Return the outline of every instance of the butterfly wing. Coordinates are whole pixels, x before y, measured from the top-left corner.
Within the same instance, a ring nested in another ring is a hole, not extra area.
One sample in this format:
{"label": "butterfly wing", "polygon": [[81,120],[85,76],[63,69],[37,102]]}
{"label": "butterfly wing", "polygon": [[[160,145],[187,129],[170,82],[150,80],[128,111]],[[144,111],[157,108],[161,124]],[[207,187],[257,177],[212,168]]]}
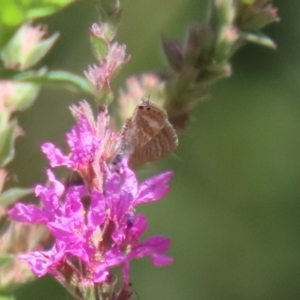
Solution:
{"label": "butterfly wing", "polygon": [[164,127],[151,139],[146,143],[142,145],[137,145],[134,149],[133,153],[130,155],[129,162],[130,165],[133,166],[139,165],[159,159],[165,156],[174,151],[178,144],[178,137],[176,132],[172,125],[167,121]]}
{"label": "butterfly wing", "polygon": [[132,153],[137,146],[143,145],[151,140],[155,136],[160,132],[167,122],[167,116],[165,111],[152,104],[148,103],[143,105],[138,106],[135,110],[133,116],[126,121],[122,129],[123,141],[123,151],[128,153]]}

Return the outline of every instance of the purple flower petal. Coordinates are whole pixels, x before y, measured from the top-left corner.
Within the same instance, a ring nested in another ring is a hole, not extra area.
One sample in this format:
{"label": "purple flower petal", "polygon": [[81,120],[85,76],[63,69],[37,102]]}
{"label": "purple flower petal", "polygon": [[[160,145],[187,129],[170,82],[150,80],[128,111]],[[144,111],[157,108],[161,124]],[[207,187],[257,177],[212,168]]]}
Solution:
{"label": "purple flower petal", "polygon": [[173,172],[169,171],[155,176],[143,182],[139,187],[138,193],[134,201],[134,205],[136,205],[142,203],[157,201],[158,200],[165,196],[168,192],[170,188],[168,184],[173,175]]}
{"label": "purple flower petal", "polygon": [[164,253],[169,249],[171,242],[172,241],[168,238],[161,236],[153,236],[155,237],[150,237],[145,243],[146,246],[151,248],[155,251],[159,253]]}
{"label": "purple flower petal", "polygon": [[47,211],[42,210],[33,205],[25,205],[21,203],[17,203],[8,213],[11,218],[16,221],[27,223],[31,223],[31,224],[39,222],[46,223],[52,217],[51,214],[48,214]]}
{"label": "purple flower petal", "polygon": [[112,173],[107,175],[106,186],[105,184],[106,198],[106,203],[110,211],[112,217],[115,217],[117,213],[118,206],[120,199],[120,194],[121,184],[119,175],[115,174],[116,173]]}
{"label": "purple flower petal", "polygon": [[65,211],[64,215],[67,217],[71,217],[75,213],[79,212],[83,213],[84,212],[84,208],[82,202],[82,198],[86,196],[87,195],[87,191],[85,186],[74,186],[69,188],[66,194],[65,207]]}
{"label": "purple flower petal", "polygon": [[152,262],[154,266],[158,267],[162,267],[167,265],[173,262],[173,258],[163,255],[153,254],[152,253],[151,258]]}
{"label": "purple flower petal", "polygon": [[62,241],[69,243],[79,242],[77,241],[82,239],[80,236],[80,232],[76,232],[74,226],[72,223],[70,219],[62,218],[60,218],[60,219],[54,222],[50,222],[46,225],[50,230],[56,239]]}
{"label": "purple flower petal", "polygon": [[62,243],[56,243],[51,250],[47,251],[37,251],[22,255],[18,256],[20,260],[27,261],[31,269],[36,275],[36,276],[40,277],[48,273],[54,275],[54,277],[57,273],[55,269],[56,269],[57,263],[63,259],[64,255],[64,247]]}
{"label": "purple flower petal", "polygon": [[123,184],[122,189],[133,195],[136,195],[138,190],[138,182],[135,174],[128,166],[128,158],[124,158],[122,162],[121,173],[122,177],[124,180]]}
{"label": "purple flower petal", "polygon": [[91,196],[91,202],[90,209],[88,213],[88,224],[90,229],[95,229],[97,225],[98,226],[103,224],[107,217],[106,211],[105,208],[105,199],[103,195],[98,191],[94,189]]}
{"label": "purple flower petal", "polygon": [[50,163],[51,167],[64,166],[70,167],[70,161],[68,156],[63,155],[63,154],[60,149],[59,149],[54,145],[51,143],[47,142],[42,145],[42,151],[46,156]]}
{"label": "purple flower petal", "polygon": [[144,233],[147,228],[148,224],[146,217],[140,214],[136,216],[135,219],[134,225],[132,226],[131,231],[135,238],[137,239]]}
{"label": "purple flower petal", "polygon": [[67,134],[67,141],[71,150],[71,156],[70,160],[72,161],[72,167],[75,169],[80,168],[80,166],[85,166],[93,161],[94,156],[97,148],[98,148],[100,140],[95,134],[91,125],[88,119],[85,115],[81,114],[80,118],[77,125],[73,127],[70,133]]}
{"label": "purple flower petal", "polygon": [[129,262],[128,260],[126,261],[122,264],[122,268],[123,280],[125,285],[128,286],[130,282],[129,277],[130,279],[130,269]]}
{"label": "purple flower petal", "polygon": [[49,178],[50,184],[51,182],[50,187],[46,187],[39,185],[38,184],[35,188],[35,193],[37,197],[40,197],[45,207],[49,210],[54,211],[58,210],[60,205],[59,203],[59,199],[63,194],[65,189],[63,184],[56,180],[54,174],[49,170],[47,170],[48,180]]}
{"label": "purple flower petal", "polygon": [[103,269],[100,270],[94,274],[93,278],[93,282],[96,283],[101,283],[106,281],[108,276],[109,276],[109,274],[105,269],[101,270]]}

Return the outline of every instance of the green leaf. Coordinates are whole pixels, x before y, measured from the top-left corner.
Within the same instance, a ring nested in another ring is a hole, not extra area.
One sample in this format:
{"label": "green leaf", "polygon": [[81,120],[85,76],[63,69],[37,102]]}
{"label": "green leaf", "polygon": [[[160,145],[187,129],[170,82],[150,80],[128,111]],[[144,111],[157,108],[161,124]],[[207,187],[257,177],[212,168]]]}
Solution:
{"label": "green leaf", "polygon": [[50,87],[67,89],[74,92],[82,92],[90,94],[93,94],[93,90],[91,85],[85,78],[71,73],[66,71],[59,70],[53,71],[48,71],[45,67],[37,71],[32,71],[22,72],[13,70],[5,69],[0,70],[0,79],[15,80],[21,82],[25,82],[38,84]]}
{"label": "green leaf", "polygon": [[0,13],[0,17],[1,23],[2,23],[9,26],[16,26],[22,23],[25,19],[24,13],[17,5],[15,1],[0,0],[0,8],[1,6]]}
{"label": "green leaf", "polygon": [[105,39],[100,37],[91,35],[91,37],[90,38],[93,52],[97,60],[101,61],[107,56],[109,48],[109,46]]}
{"label": "green leaf", "polygon": [[17,82],[13,80],[19,73],[18,71],[6,69],[0,69],[0,80],[4,79],[8,82],[2,83],[2,88],[6,89],[6,84],[11,93],[6,94],[5,100],[7,108],[13,111],[17,110],[22,111],[30,107],[33,102],[36,98],[40,90],[40,86],[36,84],[23,82]]}
{"label": "green leaf", "polygon": [[[44,2],[47,4],[55,5],[59,7],[64,7],[75,1],[76,0],[48,0]],[[37,0],[33,0],[35,1]]]}
{"label": "green leaf", "polygon": [[[44,17],[53,14],[68,5],[75,1],[73,0],[63,0],[51,1],[47,0],[49,1],[45,1],[40,5],[36,5],[30,8],[26,13],[26,17],[29,21],[31,19]],[[33,4],[36,4],[36,0],[35,3]]]}
{"label": "green leaf", "polygon": [[16,75],[20,73],[19,71],[11,69],[0,69],[0,79],[5,80],[13,80]]}
{"label": "green leaf", "polygon": [[242,0],[242,3],[249,5],[255,4],[253,3],[257,0]]}
{"label": "green leaf", "polygon": [[[49,51],[58,38],[59,34],[56,33],[44,40],[42,36],[46,33],[46,30],[41,29],[41,27],[32,25],[27,22],[20,27],[9,41],[5,46],[0,53],[2,59],[6,67],[11,68],[22,70],[28,69],[38,63]],[[28,45],[28,38],[31,37],[31,41]]]}
{"label": "green leaf", "polygon": [[56,11],[61,8],[58,8],[54,6],[51,6],[47,7],[41,7],[29,9],[26,13],[26,19],[29,20],[33,19],[38,18],[44,17],[52,14],[56,12]]}
{"label": "green leaf", "polygon": [[21,73],[15,77],[17,80],[36,83],[52,87],[59,88],[64,88],[76,92],[83,92],[87,93],[92,94],[92,89],[88,81],[84,78],[80,76],[64,71],[56,70],[58,71],[51,71],[43,73],[39,73],[31,72]]}
{"label": "green leaf", "polygon": [[258,32],[259,33],[249,33],[243,32],[242,34],[241,32],[241,37],[245,40],[249,42],[255,43],[264,46],[271,48],[276,49],[277,47],[274,41],[270,38],[262,33]]}
{"label": "green leaf", "polygon": [[73,0],[45,0],[41,1],[33,0],[20,0],[16,1],[8,0],[0,0],[0,23],[11,26],[17,26],[23,23],[24,21],[47,16],[55,13],[75,1]]}
{"label": "green leaf", "polygon": [[24,197],[33,193],[33,190],[28,188],[12,188],[10,189],[5,191],[0,194],[0,204],[2,207],[6,207],[14,203]]}
{"label": "green leaf", "polygon": [[5,99],[6,107],[12,111],[19,110],[17,111],[22,111],[26,109],[31,106],[33,102],[36,98],[40,89],[39,85],[30,83],[20,82],[8,81],[4,83],[3,82],[2,86],[5,90],[6,86],[10,91],[6,96]]}
{"label": "green leaf", "polygon": [[7,127],[0,130],[0,167],[4,167],[6,165],[13,159],[15,151],[14,148],[14,141],[16,136],[15,134],[16,126],[16,122],[11,122]]}
{"label": "green leaf", "polygon": [[24,65],[23,69],[28,69],[38,63],[49,51],[53,46],[57,39],[58,39],[59,35],[58,33],[55,33],[47,39],[45,39],[37,43],[36,45],[28,55],[24,58]]}

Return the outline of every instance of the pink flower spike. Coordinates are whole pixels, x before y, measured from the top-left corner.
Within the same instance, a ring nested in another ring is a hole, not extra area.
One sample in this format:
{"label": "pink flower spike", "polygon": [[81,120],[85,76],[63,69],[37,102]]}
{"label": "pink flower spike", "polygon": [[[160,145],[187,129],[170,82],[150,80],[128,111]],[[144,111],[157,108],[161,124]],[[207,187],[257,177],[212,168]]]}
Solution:
{"label": "pink flower spike", "polygon": [[109,91],[111,90],[110,84],[111,79],[112,79],[123,65],[129,61],[130,56],[126,56],[126,45],[122,45],[115,43],[111,45],[110,44],[106,58],[102,60],[102,62],[98,65],[90,66],[88,71],[83,72],[87,78],[92,84],[94,87],[94,89],[97,96],[102,90]]}
{"label": "pink flower spike", "polygon": [[126,45],[121,45],[117,43],[115,43],[111,45],[108,55],[107,59],[108,65],[108,69],[111,73],[115,71],[121,65],[128,62],[130,58],[130,56],[126,57]]}
{"label": "pink flower spike", "polygon": [[[123,272],[124,286],[125,292],[130,280],[130,261],[148,256],[152,261],[153,265],[160,267],[170,263],[174,260],[166,255],[170,245],[170,239],[160,236],[154,236],[145,241],[141,241],[142,234],[146,231],[148,224],[146,217],[136,213],[135,206],[142,203],[157,201],[167,194],[170,188],[169,183],[173,173],[167,172],[154,176],[140,184],[134,171],[128,167],[128,158],[122,158],[122,133],[112,133],[109,128],[109,119],[106,108],[100,107],[96,119],[86,101],[71,108],[76,124],[67,135],[67,141],[71,153],[67,155],[50,143],[45,143],[42,148],[52,166],[65,166],[80,174],[80,181],[64,184],[57,179],[51,170],[47,170],[48,183],[44,185],[37,185],[35,189],[35,195],[41,199],[41,207],[32,205],[18,204],[9,212],[12,218],[23,222],[32,223],[40,222],[46,225],[55,241],[51,251],[38,251],[22,256],[23,260],[27,261],[33,272],[39,277],[46,274],[50,274],[69,285],[71,276],[75,276],[78,281],[78,286],[97,287],[99,283],[105,283],[109,285],[114,279],[114,267],[121,267]],[[118,153],[121,158],[114,167],[109,168],[108,163],[113,161]]]}

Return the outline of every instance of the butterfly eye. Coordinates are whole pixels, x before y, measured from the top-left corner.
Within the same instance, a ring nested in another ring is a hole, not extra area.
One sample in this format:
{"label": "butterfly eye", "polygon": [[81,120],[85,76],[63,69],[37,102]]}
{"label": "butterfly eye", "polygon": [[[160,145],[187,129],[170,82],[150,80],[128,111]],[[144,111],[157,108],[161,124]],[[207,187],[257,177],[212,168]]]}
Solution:
{"label": "butterfly eye", "polygon": [[142,110],[144,107],[145,106],[138,106],[138,108]]}
{"label": "butterfly eye", "polygon": [[148,107],[147,110],[148,112],[150,109],[150,107]]}

